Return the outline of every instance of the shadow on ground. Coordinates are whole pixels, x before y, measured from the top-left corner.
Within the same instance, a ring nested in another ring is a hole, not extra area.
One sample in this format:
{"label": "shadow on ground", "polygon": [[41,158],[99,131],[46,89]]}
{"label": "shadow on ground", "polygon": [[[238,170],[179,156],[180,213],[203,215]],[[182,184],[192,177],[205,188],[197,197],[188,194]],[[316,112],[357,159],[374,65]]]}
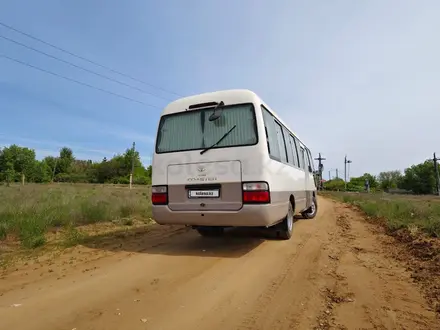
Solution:
{"label": "shadow on ground", "polygon": [[87,247],[117,252],[121,251],[172,256],[188,256],[207,257],[238,258],[248,253],[267,240],[277,240],[276,230],[263,228],[233,228],[227,229],[222,237],[202,237],[194,230],[187,227],[152,225],[146,228],[129,229],[121,232],[105,234],[86,238],[81,244]]}

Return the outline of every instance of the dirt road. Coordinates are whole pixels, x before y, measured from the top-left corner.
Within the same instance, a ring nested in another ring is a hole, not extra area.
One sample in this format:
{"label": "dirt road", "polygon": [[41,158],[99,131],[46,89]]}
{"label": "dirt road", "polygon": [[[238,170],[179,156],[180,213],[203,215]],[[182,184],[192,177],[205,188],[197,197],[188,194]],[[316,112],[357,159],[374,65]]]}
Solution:
{"label": "dirt road", "polygon": [[52,329],[82,330],[89,329],[164,329],[330,329],[440,329],[440,322],[429,308],[403,266],[386,256],[381,242],[358,215],[341,204],[321,198],[319,214],[315,220],[300,220],[295,223],[293,238],[288,241],[278,241],[258,232],[246,230],[233,230],[223,238],[207,239],[188,229],[153,226],[149,232],[115,240],[95,246],[78,247],[46,261],[30,262],[15,271],[3,274],[0,280],[0,330]]}

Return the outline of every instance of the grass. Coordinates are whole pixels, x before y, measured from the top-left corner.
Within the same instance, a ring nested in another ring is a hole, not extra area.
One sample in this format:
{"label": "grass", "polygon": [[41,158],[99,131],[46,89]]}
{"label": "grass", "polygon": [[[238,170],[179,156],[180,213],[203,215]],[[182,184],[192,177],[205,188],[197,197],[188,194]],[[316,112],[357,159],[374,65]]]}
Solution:
{"label": "grass", "polygon": [[150,191],[149,187],[138,186],[131,190],[125,187],[106,185],[62,184],[44,185],[30,184],[23,186],[14,185],[10,187],[0,186],[0,241],[11,240],[19,240],[23,247],[31,249],[44,245],[47,241],[48,233],[55,230],[62,230],[64,237],[64,241],[71,245],[78,241],[83,234],[77,229],[86,225],[118,221],[121,225],[132,226],[134,217],[148,223],[151,216],[151,203],[149,199]]}
{"label": "grass", "polygon": [[395,231],[403,228],[412,233],[419,232],[423,232],[433,237],[440,238],[440,197],[432,196],[394,195],[379,193],[375,194],[355,193],[346,193],[326,192],[322,194],[359,207],[369,217],[383,220],[387,228],[391,231]]}

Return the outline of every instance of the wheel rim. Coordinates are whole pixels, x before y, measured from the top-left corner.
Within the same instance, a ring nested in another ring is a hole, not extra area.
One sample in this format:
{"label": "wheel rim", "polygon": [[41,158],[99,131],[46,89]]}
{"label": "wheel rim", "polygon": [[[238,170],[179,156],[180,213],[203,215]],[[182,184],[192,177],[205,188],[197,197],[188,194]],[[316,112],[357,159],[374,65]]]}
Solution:
{"label": "wheel rim", "polygon": [[312,215],[316,212],[316,208],[315,201],[312,201],[312,205],[310,206],[310,210],[309,214]]}
{"label": "wheel rim", "polygon": [[289,200],[289,204],[287,218],[287,225],[289,233],[293,228],[293,221],[294,213],[292,204]]}

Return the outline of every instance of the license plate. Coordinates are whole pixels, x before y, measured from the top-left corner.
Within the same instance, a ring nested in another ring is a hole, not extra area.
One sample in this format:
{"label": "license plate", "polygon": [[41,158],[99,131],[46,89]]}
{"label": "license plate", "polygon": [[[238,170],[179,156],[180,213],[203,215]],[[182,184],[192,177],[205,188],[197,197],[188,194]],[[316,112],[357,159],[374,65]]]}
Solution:
{"label": "license plate", "polygon": [[219,190],[190,190],[189,193],[189,198],[218,198],[219,196]]}

